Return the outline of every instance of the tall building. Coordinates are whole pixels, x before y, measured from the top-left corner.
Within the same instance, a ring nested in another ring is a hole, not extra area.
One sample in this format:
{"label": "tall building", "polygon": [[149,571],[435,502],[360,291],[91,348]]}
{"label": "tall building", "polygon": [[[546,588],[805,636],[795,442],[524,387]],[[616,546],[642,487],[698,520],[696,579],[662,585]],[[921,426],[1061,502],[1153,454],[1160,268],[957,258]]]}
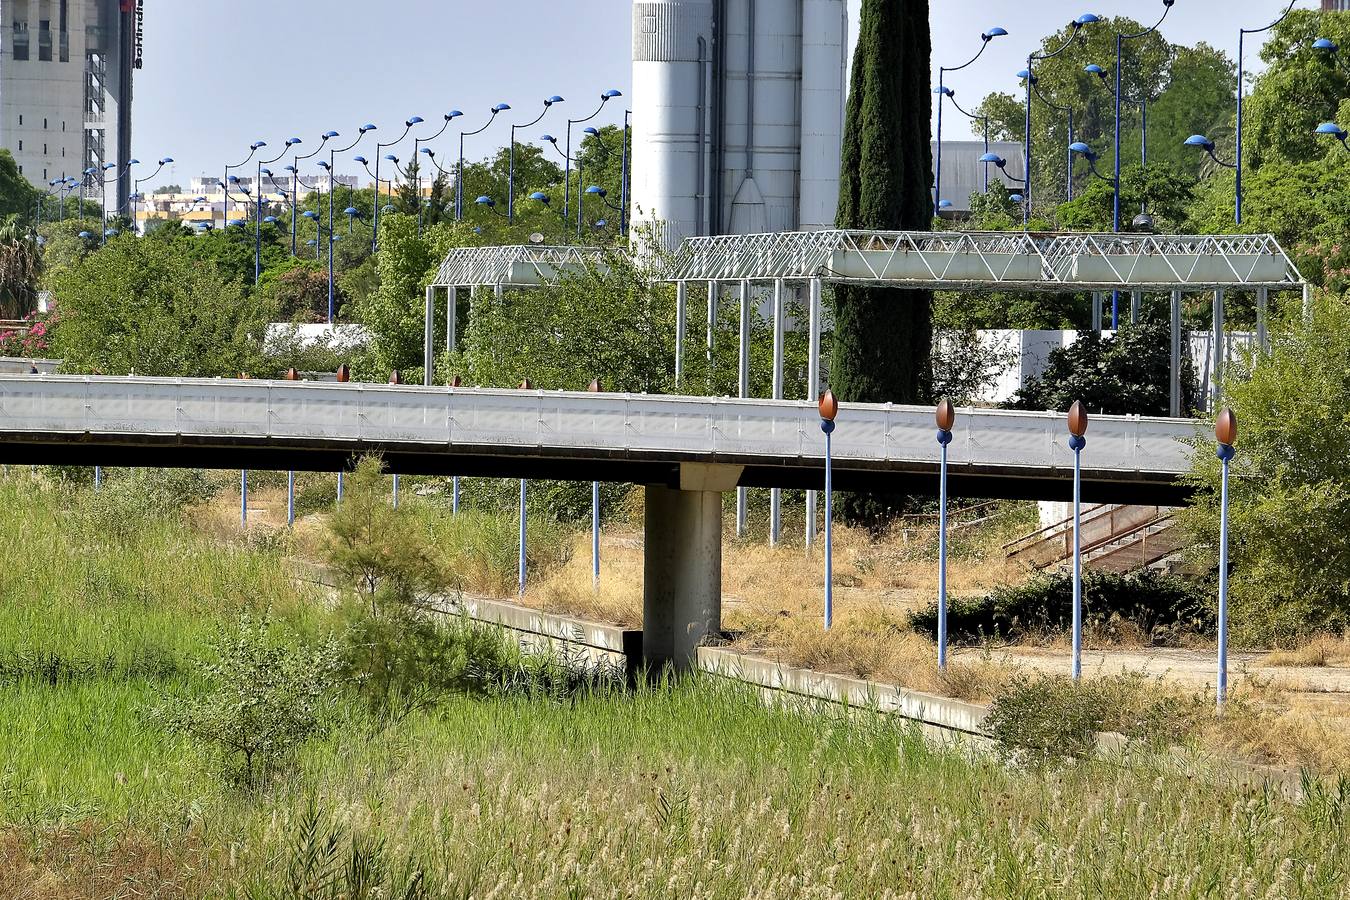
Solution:
{"label": "tall building", "polygon": [[[132,71],[140,66],[140,25],[145,0],[0,0],[0,23],[4,24],[0,47],[0,145],[12,152],[23,175],[44,191],[51,180],[69,176],[80,178],[88,167],[97,169],[86,190],[100,196],[104,188],[97,180],[119,179],[107,187],[109,207],[124,208],[131,188],[125,164],[130,159]],[[107,163],[115,167],[105,173]]]}
{"label": "tall building", "polygon": [[1322,0],[1321,7],[1323,11],[1350,11],[1350,0]]}

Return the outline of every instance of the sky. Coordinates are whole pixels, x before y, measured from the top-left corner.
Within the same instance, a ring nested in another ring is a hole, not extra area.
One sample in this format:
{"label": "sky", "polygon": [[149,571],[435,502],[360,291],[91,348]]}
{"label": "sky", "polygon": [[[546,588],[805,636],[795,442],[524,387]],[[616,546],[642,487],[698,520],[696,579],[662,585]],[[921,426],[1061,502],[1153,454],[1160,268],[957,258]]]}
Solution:
{"label": "sky", "polygon": [[[322,133],[337,129],[349,143],[361,123],[374,122],[383,141],[397,138],[406,119],[417,114],[427,121],[417,133],[434,133],[452,107],[466,113],[433,145],[447,158],[457,153],[457,131],[478,128],[498,101],[512,104],[511,122],[527,122],[541,111],[543,98],[556,94],[566,98],[539,125],[517,132],[526,141],[597,109],[600,92],[614,87],[626,96],[610,103],[594,124],[618,124],[631,99],[631,0],[389,0],[377,4],[353,0],[147,0],[145,15],[144,68],[135,74],[132,154],[146,161],[170,155],[177,161],[144,187],[187,180],[244,159],[253,140],[266,140],[270,157],[279,154],[287,137],[297,136],[313,151]],[[967,109],[992,90],[1014,91],[1027,54],[1046,35],[1083,13],[1127,14],[1151,24],[1162,11],[1162,0],[1024,0],[1017,4],[987,0],[932,0],[933,65],[960,65],[979,49],[981,31],[999,25],[1007,30],[975,65],[947,79]],[[1234,55],[1239,27],[1262,27],[1283,12],[1285,0],[1178,0],[1162,30],[1169,42],[1190,44],[1204,40]],[[466,141],[466,158],[482,158],[507,141],[506,127],[499,125]],[[944,136],[955,139],[974,137],[958,116],[944,122]],[[1249,43],[1248,67],[1256,69],[1259,40]],[[1317,8],[1316,0],[1298,0],[1299,8]],[[855,25],[858,0],[850,0]],[[359,147],[370,149],[370,135]]]}

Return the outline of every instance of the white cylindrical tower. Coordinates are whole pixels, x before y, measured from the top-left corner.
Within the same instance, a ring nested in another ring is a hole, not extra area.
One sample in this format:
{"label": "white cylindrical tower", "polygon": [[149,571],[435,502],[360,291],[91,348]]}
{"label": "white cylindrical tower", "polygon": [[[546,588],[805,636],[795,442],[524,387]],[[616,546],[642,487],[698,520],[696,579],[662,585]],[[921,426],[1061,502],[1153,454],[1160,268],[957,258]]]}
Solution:
{"label": "white cylindrical tower", "polygon": [[633,223],[661,223],[660,243],[672,248],[684,237],[706,233],[709,150],[709,113],[714,11],[714,0],[635,0],[633,14],[633,149],[631,215]]}
{"label": "white cylindrical tower", "polygon": [[833,227],[838,200],[840,159],[847,71],[845,52],[847,41],[847,0],[802,0],[802,33],[800,207],[798,227],[802,230],[819,230]]}

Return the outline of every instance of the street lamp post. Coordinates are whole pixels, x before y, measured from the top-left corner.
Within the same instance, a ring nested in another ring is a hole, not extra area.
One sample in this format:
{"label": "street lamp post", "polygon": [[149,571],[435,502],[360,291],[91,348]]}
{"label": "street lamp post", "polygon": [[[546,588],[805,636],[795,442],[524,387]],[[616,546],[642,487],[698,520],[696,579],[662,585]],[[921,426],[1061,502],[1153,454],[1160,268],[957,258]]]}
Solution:
{"label": "street lamp post", "polygon": [[1237,169],[1241,163],[1229,163],[1216,156],[1214,142],[1203,135],[1196,134],[1189,137],[1183,142],[1184,145],[1202,150],[1218,165],[1228,168]]}
{"label": "street lamp post", "polygon": [[[296,257],[296,229],[298,214],[298,179],[299,163],[303,160],[307,160],[322,152],[330,139],[340,136],[338,132],[330,130],[322,135],[319,146],[308,154],[294,156],[291,165],[285,168],[292,174],[291,194],[290,198],[291,202],[291,256]],[[335,189],[330,178],[329,192]]]}
{"label": "street lamp post", "polygon": [[1052,59],[1060,55],[1068,49],[1084,27],[1100,20],[1098,16],[1086,12],[1069,23],[1071,33],[1062,45],[1050,53],[1040,54],[1033,52],[1028,56],[1025,101],[1025,125],[1024,144],[1026,159],[1026,182],[1023,197],[1024,225],[1029,223],[1032,201],[1033,158],[1031,124],[1032,92],[1032,77],[1035,62]]}
{"label": "street lamp post", "polygon": [[825,508],[824,589],[824,628],[827,632],[832,627],[833,609],[832,570],[832,455],[831,436],[835,429],[835,421],[838,411],[838,403],[831,390],[827,389],[820,399],[818,405],[821,429],[825,437],[825,469],[824,478]]}
{"label": "street lamp post", "polygon": [[[443,126],[438,132],[428,137],[414,137],[414,154],[411,161],[411,165],[418,165],[419,153],[425,153],[434,160],[434,154],[430,153],[430,148],[421,148],[422,143],[427,143],[440,137],[447,129],[452,120],[464,114],[456,108],[443,115]],[[420,166],[419,168],[418,182],[415,192],[419,199],[417,229],[420,238],[423,223],[422,204],[420,198]],[[441,168],[436,164],[437,170]]]}
{"label": "street lamp post", "polygon": [[158,160],[158,164],[156,170],[148,176],[144,178],[135,180],[131,200],[132,204],[131,217],[133,232],[139,232],[138,213],[138,206],[137,202],[140,190],[140,185],[144,182],[151,180],[156,177],[165,165],[174,162],[173,158],[167,156]]}
{"label": "street lamp post", "polygon": [[[255,141],[250,147],[250,153],[244,160],[237,164],[224,166],[224,175],[221,181],[222,185],[229,183],[230,179],[229,173],[231,169],[240,168],[252,160],[260,148],[266,146],[265,141]],[[228,211],[229,205],[228,189],[223,189],[225,194],[222,219],[223,227],[228,227],[229,221]]]}
{"label": "street lamp post", "polygon": [[[621,91],[611,89],[603,92],[600,96],[600,102],[596,109],[590,115],[580,118],[567,120],[566,139],[566,148],[563,154],[565,161],[564,183],[565,187],[564,216],[569,216],[570,188],[571,141],[571,130],[573,125],[586,122],[594,118],[602,111],[609,100],[622,96]],[[580,174],[578,180],[578,195],[580,192]]]}
{"label": "street lamp post", "polygon": [[962,70],[970,66],[980,58],[995,37],[1005,36],[1009,33],[1001,27],[994,27],[981,34],[982,42],[978,52],[964,64],[954,67],[939,67],[938,85],[933,91],[939,95],[938,103],[935,170],[934,211],[935,216],[940,212],[942,180],[942,148],[943,108],[945,99],[955,93],[945,86],[945,74]]}
{"label": "street lamp post", "polygon": [[510,125],[510,139],[509,146],[507,214],[508,222],[514,222],[514,172],[515,148],[516,144],[515,135],[517,129],[531,127],[541,121],[553,104],[564,102],[564,97],[553,95],[543,101],[543,108],[540,114],[528,123],[514,124]]}
{"label": "street lamp post", "polygon": [[489,118],[485,124],[476,130],[459,133],[459,149],[455,180],[456,184],[456,221],[461,221],[463,211],[464,137],[473,136],[486,130],[493,122],[500,113],[511,109],[510,105],[503,102],[495,105],[491,108]]}
{"label": "street lamp post", "polygon": [[1086,445],[1085,433],[1088,425],[1087,412],[1080,401],[1075,401],[1068,412],[1067,421],[1070,436],[1068,444],[1074,455],[1073,498],[1073,576],[1072,637],[1072,679],[1077,682],[1081,676],[1082,627],[1082,571],[1081,548],[1081,453]]}
{"label": "street lamp post", "polygon": [[629,149],[631,130],[631,120],[632,110],[625,110],[621,164],[621,191],[620,236],[626,236],[628,229],[628,213],[630,188],[629,181],[630,154]]}
{"label": "street lamp post", "polygon": [[[1117,33],[1115,37],[1115,49],[1114,128],[1113,231],[1117,233],[1121,231],[1121,133],[1122,120],[1121,105],[1123,94],[1122,82],[1123,64],[1123,42],[1138,39],[1157,31],[1175,4],[1175,0],[1162,0],[1164,11],[1161,17],[1150,27],[1135,33]],[[1146,154],[1146,114],[1147,91],[1141,90],[1140,102],[1144,123],[1141,127],[1145,135],[1144,154]],[[1113,303],[1113,328],[1116,324],[1116,311]]]}
{"label": "street lamp post", "polygon": [[[299,137],[287,138],[283,149],[278,156],[268,160],[258,159],[256,165],[255,189],[257,193],[255,215],[255,288],[260,283],[261,269],[261,236],[263,191],[261,185],[264,166],[275,162],[283,158],[291,147],[303,143]],[[272,176],[269,170],[268,175]]]}
{"label": "street lamp post", "polygon": [[1218,445],[1216,454],[1221,462],[1220,527],[1219,560],[1218,633],[1218,664],[1216,697],[1218,707],[1221,711],[1226,700],[1227,688],[1228,576],[1228,543],[1229,465],[1235,454],[1234,445],[1237,434],[1237,420],[1231,409],[1225,407],[1216,418],[1215,432]]}
{"label": "street lamp post", "polygon": [[947,499],[948,447],[953,438],[952,430],[955,420],[955,408],[949,399],[944,398],[936,407],[937,440],[941,448],[939,491],[939,564],[937,640],[938,646],[938,669],[945,673],[947,660]]}
{"label": "street lamp post", "polygon": [[[1244,55],[1245,39],[1248,34],[1259,34],[1274,28],[1286,19],[1292,10],[1297,0],[1291,0],[1284,12],[1275,20],[1264,27],[1253,29],[1239,29],[1239,36],[1237,62],[1236,135],[1236,150],[1235,163],[1230,167],[1235,169],[1235,222],[1239,227],[1242,223],[1243,205],[1242,184],[1243,162],[1243,124],[1244,102]],[[1209,149],[1210,155],[1213,156],[1211,143]]]}
{"label": "street lamp post", "polygon": [[[333,231],[334,219],[335,170],[336,155],[340,152],[345,153],[356,147],[367,132],[376,130],[376,125],[368,123],[360,127],[357,139],[347,146],[339,149],[330,147],[330,155],[328,171],[330,180],[330,187],[328,199],[328,227],[331,236]],[[328,325],[335,324],[334,260],[334,248],[330,240],[328,256]],[[333,136],[339,136],[334,131]]]}
{"label": "street lamp post", "polygon": [[[1022,70],[1017,73],[1017,77],[1027,79],[1035,96],[1041,100],[1043,104],[1051,109],[1065,114],[1067,118],[1068,139],[1070,143],[1074,143],[1075,131],[1075,123],[1073,107],[1067,105],[1061,106],[1050,101],[1040,90],[1036,76],[1028,70]],[[1072,201],[1074,196],[1072,170],[1072,154],[1070,154],[1068,165],[1069,171],[1066,180],[1066,201]]]}
{"label": "street lamp post", "polygon": [[379,199],[379,187],[380,151],[388,147],[392,147],[399,143],[408,134],[412,127],[423,122],[422,118],[418,116],[413,116],[405,120],[405,131],[394,141],[385,143],[377,142],[374,179],[376,184],[375,195],[375,206],[373,220],[373,229],[371,250],[373,255],[378,249],[378,235],[380,206]]}

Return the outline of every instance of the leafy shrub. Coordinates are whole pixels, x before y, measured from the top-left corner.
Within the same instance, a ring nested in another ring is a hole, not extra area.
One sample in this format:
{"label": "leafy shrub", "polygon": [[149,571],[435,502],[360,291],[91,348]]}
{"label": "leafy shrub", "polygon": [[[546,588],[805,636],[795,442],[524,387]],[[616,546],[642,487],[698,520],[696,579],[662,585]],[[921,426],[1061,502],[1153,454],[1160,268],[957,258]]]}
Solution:
{"label": "leafy shrub", "polygon": [[1087,757],[1095,750],[1097,732],[1114,732],[1158,746],[1180,743],[1212,714],[1211,700],[1200,694],[1185,694],[1141,673],[1124,674],[1075,682],[1066,676],[1043,674],[1018,676],[995,697],[983,727],[1012,758],[1039,763]]}
{"label": "leafy shrub", "polygon": [[217,658],[199,662],[198,673],[205,685],[202,693],[166,699],[153,716],[165,729],[189,735],[221,754],[230,773],[245,783],[252,783],[283,760],[309,738],[324,731],[324,705],[334,687],[340,667],[340,653],[335,643],[314,647],[290,645],[279,640],[266,619],[256,620],[246,614],[233,631],[220,631],[210,645]]}
{"label": "leafy shrub", "polygon": [[[1037,378],[1030,379],[1020,390],[1009,406],[1016,409],[1067,411],[1074,401],[1081,401],[1091,413],[1168,416],[1170,404],[1170,325],[1168,321],[1145,319],[1134,325],[1123,323],[1115,335],[1104,337],[1093,331],[1082,332],[1071,346],[1051,350],[1045,371]],[[1182,411],[1193,408],[1197,391],[1194,372],[1188,354],[1182,354]]]}
{"label": "leafy shrub", "polygon": [[187,507],[208,501],[218,493],[219,486],[206,471],[198,469],[137,469],[105,470],[101,490],[81,492],[72,508],[92,533],[124,540],[151,520],[174,516]]}
{"label": "leafy shrub", "polygon": [[[1153,644],[1171,644],[1184,634],[1212,634],[1216,625],[1208,596],[1186,581],[1149,570],[1124,575],[1088,570],[1083,571],[1083,627],[1108,636],[1121,636],[1135,629]],[[997,588],[982,598],[951,600],[948,609],[948,637],[955,643],[977,643],[992,639],[1038,638],[1070,630],[1072,619],[1072,576],[1070,572],[1042,573],[1020,585]],[[910,614],[908,623],[915,631],[937,638],[937,603]]]}

